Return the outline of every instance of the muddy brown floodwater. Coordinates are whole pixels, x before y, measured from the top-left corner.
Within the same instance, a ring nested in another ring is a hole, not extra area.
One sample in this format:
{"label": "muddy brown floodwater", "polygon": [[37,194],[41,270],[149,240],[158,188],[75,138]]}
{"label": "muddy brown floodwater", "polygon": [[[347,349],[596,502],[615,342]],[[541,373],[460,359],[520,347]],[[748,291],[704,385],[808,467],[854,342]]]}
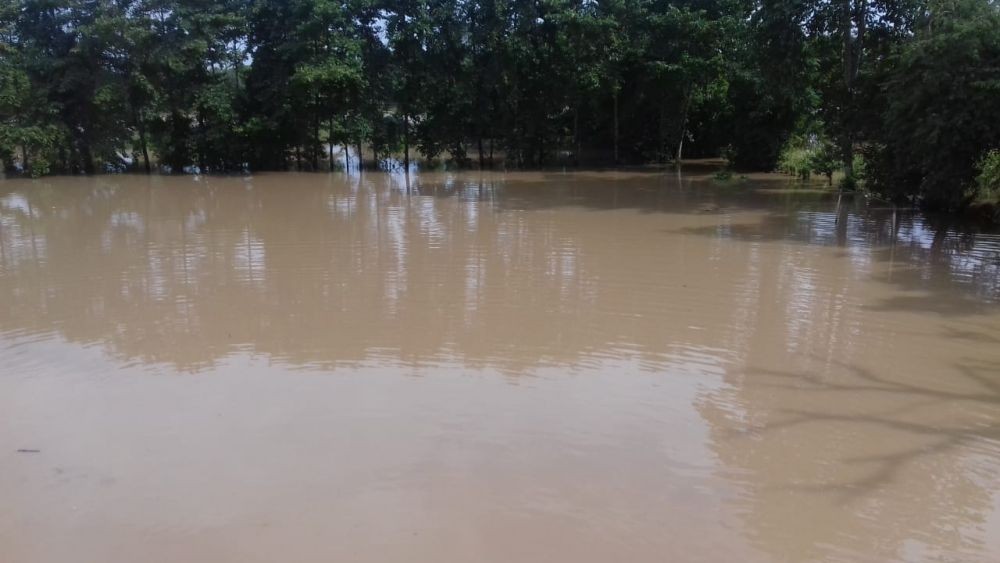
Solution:
{"label": "muddy brown floodwater", "polygon": [[545,562],[1000,560],[1000,237],[857,202],[837,203],[827,192],[787,189],[787,180],[764,176],[720,187],[704,176],[625,172],[424,174],[412,177],[409,191],[400,175],[261,174],[248,178],[114,176],[0,181],[0,560],[6,563]]}

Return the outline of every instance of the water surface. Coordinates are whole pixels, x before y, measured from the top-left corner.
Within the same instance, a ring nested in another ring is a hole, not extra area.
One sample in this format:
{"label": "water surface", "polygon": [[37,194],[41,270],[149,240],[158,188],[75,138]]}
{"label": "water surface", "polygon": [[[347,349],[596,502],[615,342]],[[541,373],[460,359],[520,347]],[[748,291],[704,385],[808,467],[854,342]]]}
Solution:
{"label": "water surface", "polygon": [[1000,560],[1000,237],[860,202],[842,202],[822,191],[790,190],[786,180],[764,176],[720,187],[704,176],[637,172],[446,174],[357,176],[277,174],[224,178],[114,176],[0,183],[0,562],[474,562]]}

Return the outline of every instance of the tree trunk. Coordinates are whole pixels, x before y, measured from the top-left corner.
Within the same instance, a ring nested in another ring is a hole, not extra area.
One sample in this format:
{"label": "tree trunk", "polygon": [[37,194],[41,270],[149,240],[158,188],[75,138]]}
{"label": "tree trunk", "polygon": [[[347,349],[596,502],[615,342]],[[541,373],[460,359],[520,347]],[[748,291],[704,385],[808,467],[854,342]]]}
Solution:
{"label": "tree trunk", "polygon": [[313,117],[313,128],[314,140],[310,147],[310,151],[312,170],[314,172],[318,171],[319,167],[318,162],[319,161],[320,143],[319,128],[320,122],[318,106],[319,106],[319,97],[317,94],[314,98],[316,108]]}
{"label": "tree trunk", "polygon": [[580,163],[580,149],[581,145],[579,131],[579,109],[578,104],[574,111],[574,161],[576,166],[579,167]]}
{"label": "tree trunk", "polygon": [[657,157],[665,167],[667,157],[666,136],[665,132],[666,126],[665,122],[666,120],[665,114],[666,116],[665,102],[661,101],[659,109],[658,145]]}
{"label": "tree trunk", "polygon": [[[855,0],[840,0],[841,16],[841,21],[840,25],[842,38],[844,83],[847,101],[844,111],[843,124],[844,132],[841,139],[841,147],[845,177],[850,178],[854,176],[853,164],[854,148],[853,128],[854,106],[854,90],[863,54],[863,43],[866,29],[868,4],[866,0],[857,0],[857,6],[852,5]],[[852,34],[856,21],[857,37]]]}
{"label": "tree trunk", "polygon": [[145,128],[144,126],[140,126],[139,132],[140,134],[140,144],[144,161],[144,166],[146,174],[151,174],[151,166],[146,137]]}
{"label": "tree trunk", "polygon": [[89,141],[82,135],[79,140],[80,146],[80,154],[82,161],[83,172],[87,175],[93,175],[95,172],[95,165]]}
{"label": "tree trunk", "polygon": [[141,110],[136,110],[134,113],[134,117],[139,135],[140,148],[143,156],[145,170],[146,174],[151,174],[151,169],[146,136],[146,132]]}
{"label": "tree trunk", "polygon": [[30,165],[28,149],[26,145],[22,145],[22,169],[24,174],[30,175]]}
{"label": "tree trunk", "polygon": [[480,135],[477,140],[478,153],[479,167],[481,171],[484,167],[484,155],[483,140]]}
{"label": "tree trunk", "polygon": [[844,84],[847,101],[844,111],[843,121],[844,129],[841,140],[841,148],[843,163],[843,170],[846,177],[853,177],[853,142],[851,138],[850,128],[853,92],[853,75],[854,60],[852,45],[852,28],[853,24],[851,0],[841,0],[841,25]]}
{"label": "tree trunk", "polygon": [[682,104],[679,122],[679,135],[675,158],[675,165],[680,168],[683,154],[683,145],[686,134],[686,122],[692,97],[694,86],[693,84],[689,84],[686,89],[684,98]]}
{"label": "tree trunk", "polygon": [[619,163],[619,97],[617,87],[613,92],[613,155],[614,163],[617,167]]}
{"label": "tree trunk", "polygon": [[362,145],[362,141],[359,139],[357,142],[357,151],[358,165],[359,175],[363,170],[364,163],[363,158]]}
{"label": "tree trunk", "polygon": [[[334,161],[332,136],[334,121],[332,116],[328,120],[328,124],[329,128],[327,141],[328,145],[329,163],[330,171],[333,171],[333,167]],[[349,153],[346,149],[346,144],[345,146],[345,167],[349,169]]]}
{"label": "tree trunk", "polygon": [[404,142],[404,170],[408,172],[410,160],[409,159],[409,123],[408,114],[404,113],[403,118]]}

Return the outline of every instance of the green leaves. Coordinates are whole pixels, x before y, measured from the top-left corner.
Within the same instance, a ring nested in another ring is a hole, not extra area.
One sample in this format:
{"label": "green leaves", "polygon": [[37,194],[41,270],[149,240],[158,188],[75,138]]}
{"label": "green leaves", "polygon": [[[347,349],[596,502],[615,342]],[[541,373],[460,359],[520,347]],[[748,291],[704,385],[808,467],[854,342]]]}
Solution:
{"label": "green leaves", "polygon": [[932,3],[926,22],[913,39],[900,47],[895,54],[885,82],[887,102],[883,126],[879,133],[877,163],[871,178],[871,188],[888,196],[913,199],[932,206],[954,208],[967,202],[976,192],[976,165],[985,153],[1000,146],[1000,32],[1000,7],[985,0],[954,0]]}
{"label": "green leaves", "polygon": [[327,144],[365,144],[381,158],[408,146],[428,158],[467,164],[469,150],[478,151],[482,165],[495,147],[512,165],[535,166],[592,155],[595,163],[659,160],[682,155],[715,156],[725,147],[738,167],[772,169],[789,137],[824,139],[796,169],[827,175],[856,149],[866,153],[868,188],[893,197],[949,206],[959,205],[976,192],[976,163],[1000,145],[999,6],[990,0],[681,0],[436,0],[12,0],[0,6],[0,156],[6,164],[27,159],[29,171],[87,172],[121,165],[121,155],[139,154],[176,172],[195,165],[205,171],[298,167],[321,170]]}

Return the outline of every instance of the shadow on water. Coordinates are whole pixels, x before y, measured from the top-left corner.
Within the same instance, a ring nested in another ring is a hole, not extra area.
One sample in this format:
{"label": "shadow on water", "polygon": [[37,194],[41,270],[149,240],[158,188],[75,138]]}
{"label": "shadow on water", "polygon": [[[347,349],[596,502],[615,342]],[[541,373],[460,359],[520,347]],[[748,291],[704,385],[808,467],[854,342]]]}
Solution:
{"label": "shadow on water", "polygon": [[[761,379],[754,384],[766,388],[804,393],[829,395],[830,404],[838,404],[838,397],[862,402],[867,395],[914,399],[901,406],[876,412],[836,412],[783,408],[773,411],[779,418],[755,430],[756,435],[787,432],[791,428],[809,425],[846,424],[859,427],[859,432],[888,432],[905,434],[910,437],[898,441],[904,448],[893,448],[883,453],[845,457],[839,462],[862,467],[864,474],[854,480],[816,484],[785,484],[783,488],[808,492],[839,492],[842,503],[869,496],[873,491],[891,483],[906,466],[920,458],[937,455],[984,440],[1000,441],[1000,423],[996,422],[1000,404],[1000,362],[967,361],[953,366],[960,379],[948,381],[952,385],[969,386],[974,390],[958,392],[911,380],[897,380],[882,376],[860,366],[833,361],[848,374],[847,381],[838,380],[832,381],[815,374],[776,370],[755,370],[749,375]],[[910,415],[940,407],[963,409],[971,406],[985,407],[994,413],[988,424],[980,420],[937,424]]]}

